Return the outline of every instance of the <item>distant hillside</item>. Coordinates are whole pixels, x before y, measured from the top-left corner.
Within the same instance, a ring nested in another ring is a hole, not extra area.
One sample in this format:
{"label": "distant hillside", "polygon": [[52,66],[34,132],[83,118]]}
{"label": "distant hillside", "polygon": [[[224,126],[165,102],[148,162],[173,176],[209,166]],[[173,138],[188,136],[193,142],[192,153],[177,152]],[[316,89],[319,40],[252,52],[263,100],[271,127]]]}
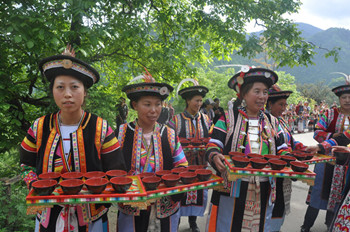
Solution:
{"label": "distant hillside", "polygon": [[297,23],[297,27],[302,33],[302,37],[307,38],[309,38],[315,34],[323,31],[322,29],[315,27],[309,24],[303,23]]}
{"label": "distant hillside", "polygon": [[[316,64],[306,67],[296,67],[292,68],[286,67],[282,67],[277,71],[285,71],[296,77],[296,83],[313,83],[325,80],[331,87],[337,85],[344,83],[343,79],[337,82],[334,80],[342,75],[329,74],[332,72],[343,72],[350,75],[350,30],[339,28],[331,28],[324,30],[305,23],[297,23],[298,29],[302,32],[302,36],[305,40],[310,42],[324,49],[319,49],[316,50],[317,54],[315,54],[313,61]],[[256,63],[246,58],[236,55],[231,55],[232,61],[229,62],[225,61],[215,61],[215,65],[231,64],[235,63],[242,64],[257,65]],[[331,49],[334,47],[340,47],[339,59],[337,63],[335,63],[333,57],[325,58],[323,54],[327,53],[325,49]],[[262,32],[256,32],[256,34],[260,34]]]}
{"label": "distant hillside", "polygon": [[332,57],[328,58],[325,58],[324,55],[327,51],[320,49],[315,50],[317,53],[314,57],[313,62],[316,64],[308,67],[293,67],[295,68],[284,67],[279,69],[290,73],[296,77],[297,82],[304,83],[309,83],[316,82],[324,80],[328,82],[333,86],[334,86],[340,83],[332,83],[332,80],[341,75],[329,74],[332,72],[343,72],[350,75],[350,39],[350,30],[343,29],[339,28],[331,28],[326,30],[322,30],[313,34],[310,33],[311,37],[305,37],[306,40],[322,48],[326,48],[330,49],[334,47],[339,47],[342,49],[339,53],[339,59],[337,63],[335,63]]}

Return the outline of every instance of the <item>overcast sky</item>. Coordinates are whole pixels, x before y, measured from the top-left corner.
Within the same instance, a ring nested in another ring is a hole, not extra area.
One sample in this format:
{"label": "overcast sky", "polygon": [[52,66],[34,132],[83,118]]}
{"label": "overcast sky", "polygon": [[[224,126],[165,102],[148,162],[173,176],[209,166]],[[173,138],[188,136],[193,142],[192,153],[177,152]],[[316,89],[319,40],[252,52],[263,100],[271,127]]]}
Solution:
{"label": "overcast sky", "polygon": [[[306,23],[325,30],[332,27],[338,27],[348,29],[350,30],[350,0],[301,0],[302,4],[298,14],[288,15],[285,17],[292,19],[296,22]],[[247,30],[250,32],[257,31],[261,30],[261,28],[255,28],[252,26],[247,26]]]}

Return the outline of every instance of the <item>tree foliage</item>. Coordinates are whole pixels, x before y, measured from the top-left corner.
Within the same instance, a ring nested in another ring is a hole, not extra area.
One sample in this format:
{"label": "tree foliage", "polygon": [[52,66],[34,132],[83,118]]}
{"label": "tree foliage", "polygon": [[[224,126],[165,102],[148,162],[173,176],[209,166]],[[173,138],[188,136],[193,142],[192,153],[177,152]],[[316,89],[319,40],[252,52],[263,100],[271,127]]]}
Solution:
{"label": "tree foliage", "polygon": [[33,231],[35,223],[34,215],[26,215],[26,205],[25,198],[28,193],[25,183],[21,180],[10,185],[5,185],[5,182],[1,181],[1,179],[6,178],[8,179],[17,176],[20,168],[18,164],[19,162],[19,157],[15,149],[11,149],[11,151],[2,154],[0,165],[0,205],[1,203],[0,212],[0,232],[16,231],[21,232]]}
{"label": "tree foliage", "polygon": [[[77,57],[90,63],[100,71],[102,78],[99,84],[91,88],[87,102],[87,109],[102,116],[114,125],[115,103],[122,94],[120,90],[132,77],[140,74],[145,66],[156,80],[176,84],[181,79],[200,75],[197,64],[205,68],[215,58],[228,60],[230,54],[235,53],[250,57],[266,48],[269,56],[281,65],[306,65],[311,63],[313,45],[304,42],[292,22],[283,18],[283,14],[296,12],[300,5],[300,0],[270,0],[258,1],[242,0],[192,1],[178,0],[167,1],[159,0],[129,0],[125,1],[95,0],[15,0],[0,2],[0,129],[0,153],[19,143],[22,139],[31,122],[37,117],[57,109],[48,95],[47,81],[40,74],[36,63],[41,59],[61,52],[66,44],[70,43],[76,49]],[[265,28],[262,37],[252,36],[248,37],[244,27],[247,22],[255,22]]]}
{"label": "tree foliage", "polygon": [[279,77],[278,83],[277,83],[282,90],[286,90],[293,91],[293,92],[290,96],[287,101],[289,104],[293,104],[295,105],[300,101],[304,102],[305,101],[307,100],[307,96],[305,96],[301,95],[297,88],[297,86],[295,82],[295,77],[291,75],[286,73],[283,71],[282,71],[277,72],[277,73]]}
{"label": "tree foliage", "polygon": [[319,103],[324,100],[330,105],[334,102],[332,101],[336,101],[338,102],[336,95],[332,92],[330,87],[324,82],[326,81],[322,81],[315,83],[311,84],[307,84],[299,85],[298,88],[301,95],[307,98],[313,99],[318,103]]}

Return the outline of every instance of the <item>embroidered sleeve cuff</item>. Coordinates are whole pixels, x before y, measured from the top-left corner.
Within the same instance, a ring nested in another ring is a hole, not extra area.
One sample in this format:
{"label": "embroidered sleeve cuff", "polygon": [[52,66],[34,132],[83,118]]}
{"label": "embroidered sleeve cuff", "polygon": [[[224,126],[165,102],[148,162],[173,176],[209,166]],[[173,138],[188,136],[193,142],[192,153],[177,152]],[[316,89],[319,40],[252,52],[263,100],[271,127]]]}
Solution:
{"label": "embroidered sleeve cuff", "polygon": [[37,180],[38,178],[36,173],[36,169],[33,167],[23,164],[21,164],[21,177],[25,182],[29,190],[30,186],[31,188],[31,183]]}
{"label": "embroidered sleeve cuff", "polygon": [[213,161],[214,157],[219,154],[220,154],[220,151],[218,149],[212,148],[213,149],[209,149],[206,154],[207,154],[207,157],[209,162],[214,169],[216,169],[215,163]]}
{"label": "embroidered sleeve cuff", "polygon": [[326,137],[326,140],[328,140],[332,138],[334,133],[328,133]]}
{"label": "embroidered sleeve cuff", "polygon": [[323,145],[324,144],[318,144],[319,149],[320,149],[318,153],[323,154],[325,154],[325,149]]}
{"label": "embroidered sleeve cuff", "polygon": [[350,140],[350,130],[346,130],[346,132],[345,130],[343,134]]}

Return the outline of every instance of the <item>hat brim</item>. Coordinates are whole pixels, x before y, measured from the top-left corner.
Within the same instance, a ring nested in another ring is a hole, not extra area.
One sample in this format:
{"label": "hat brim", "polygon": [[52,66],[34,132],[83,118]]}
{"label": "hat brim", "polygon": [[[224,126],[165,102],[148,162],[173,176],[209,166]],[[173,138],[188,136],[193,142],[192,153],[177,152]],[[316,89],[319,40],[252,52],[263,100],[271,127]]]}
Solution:
{"label": "hat brim", "polygon": [[203,86],[192,86],[180,90],[178,93],[182,98],[186,100],[187,99],[193,98],[193,97],[198,95],[203,97],[207,96],[206,95],[209,91],[209,89]]}
{"label": "hat brim", "polygon": [[173,90],[173,87],[168,84],[164,83],[160,83],[156,82],[157,83],[150,83],[146,82],[144,83],[140,83],[128,85],[123,87],[122,91],[126,93],[128,98],[132,101],[136,100],[141,97],[144,96],[155,96],[159,97],[162,101],[166,99]]}
{"label": "hat brim", "polygon": [[350,85],[343,85],[336,87],[332,89],[332,93],[333,91],[339,98],[342,94],[349,93],[350,93]]}
{"label": "hat brim", "polygon": [[[243,86],[249,83],[261,82],[266,84],[268,88],[269,88],[278,81],[278,75],[274,72],[272,70],[261,68],[253,68],[248,71],[248,72],[244,74],[244,78],[243,79],[244,81],[242,85]],[[237,91],[236,87],[238,83],[237,79],[241,74],[241,72],[237,72],[228,82],[228,87],[235,90],[237,93]],[[265,75],[268,74],[268,76]]]}
{"label": "hat brim", "polygon": [[269,99],[277,99],[281,98],[286,99],[294,92],[292,91],[278,91],[270,93],[269,94]]}
{"label": "hat brim", "polygon": [[[45,58],[39,62],[39,68],[42,74],[46,77],[49,82],[52,82],[57,76],[64,75],[72,76],[80,80],[84,83],[87,88],[91,87],[93,84],[99,82],[100,76],[96,69],[95,69],[86,63],[74,57],[65,55],[56,55]],[[70,60],[73,64],[75,63],[87,70],[74,69],[71,67],[66,67],[62,66],[58,61],[56,65],[52,65],[51,67],[44,70],[44,66],[48,63],[57,61],[62,60]]]}

